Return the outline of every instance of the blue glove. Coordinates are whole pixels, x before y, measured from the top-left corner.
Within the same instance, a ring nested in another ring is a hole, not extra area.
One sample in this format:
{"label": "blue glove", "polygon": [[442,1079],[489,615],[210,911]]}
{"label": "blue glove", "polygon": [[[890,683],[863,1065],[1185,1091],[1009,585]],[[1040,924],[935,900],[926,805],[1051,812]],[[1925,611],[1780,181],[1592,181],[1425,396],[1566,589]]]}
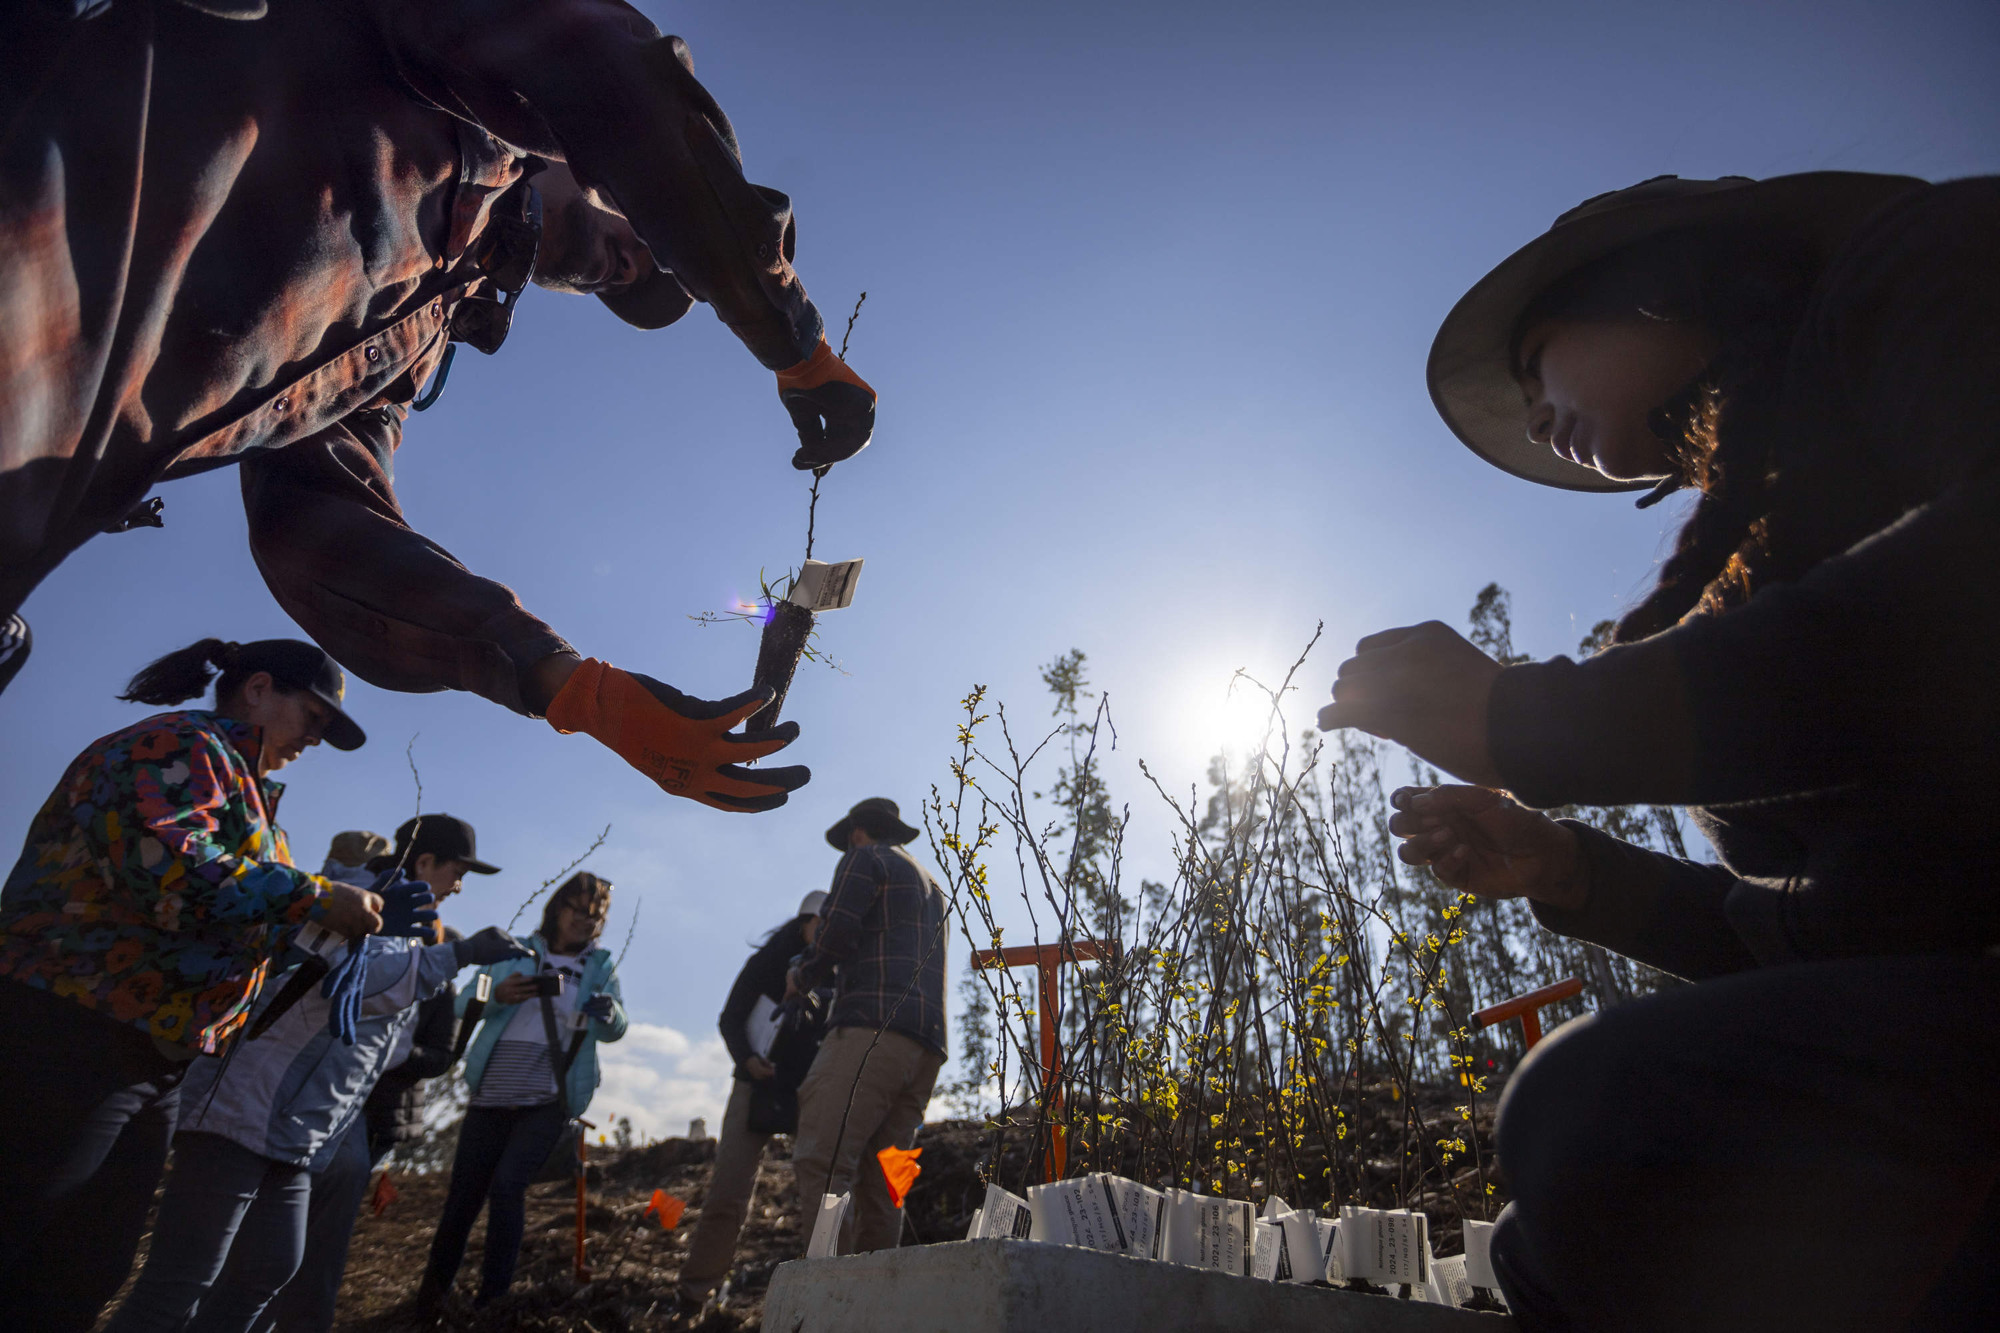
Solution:
{"label": "blue glove", "polygon": [[383,898],[381,913],[383,924],[378,934],[389,937],[402,937],[436,942],[438,914],[435,909],[436,900],[426,883],[407,879],[399,868],[392,868],[377,879],[371,890]]}
{"label": "blue glove", "polygon": [[614,997],[608,993],[600,993],[592,996],[582,1007],[582,1012],[594,1021],[608,1022],[613,1015]]}
{"label": "blue glove", "polygon": [[356,1027],[361,1016],[366,975],[368,951],[365,939],[350,942],[347,953],[339,962],[333,965],[321,989],[322,996],[330,1000],[328,1031],[339,1038],[344,1045],[352,1046],[355,1041]]}

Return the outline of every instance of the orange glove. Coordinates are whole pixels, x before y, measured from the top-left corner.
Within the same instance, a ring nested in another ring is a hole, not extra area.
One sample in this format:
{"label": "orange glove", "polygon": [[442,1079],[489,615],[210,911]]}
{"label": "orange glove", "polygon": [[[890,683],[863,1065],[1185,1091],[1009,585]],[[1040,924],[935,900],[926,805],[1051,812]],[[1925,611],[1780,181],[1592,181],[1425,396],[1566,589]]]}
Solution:
{"label": "orange glove", "polygon": [[777,373],[779,396],[795,424],[801,444],[792,461],[795,469],[806,470],[827,466],[854,456],[871,441],[877,397],[871,387],[850,369],[823,338],[811,357]]}
{"label": "orange glove", "polygon": [[561,733],[584,732],[593,736],[667,791],[723,810],[759,812],[776,808],[811,777],[804,765],[752,771],[740,764],[778,752],[798,736],[798,724],[790,721],[752,738],[727,733],[773,697],[770,688],[753,690],[716,702],[695,699],[649,677],[625,671],[596,659],[586,659],[576,668],[548,706],[546,719]]}

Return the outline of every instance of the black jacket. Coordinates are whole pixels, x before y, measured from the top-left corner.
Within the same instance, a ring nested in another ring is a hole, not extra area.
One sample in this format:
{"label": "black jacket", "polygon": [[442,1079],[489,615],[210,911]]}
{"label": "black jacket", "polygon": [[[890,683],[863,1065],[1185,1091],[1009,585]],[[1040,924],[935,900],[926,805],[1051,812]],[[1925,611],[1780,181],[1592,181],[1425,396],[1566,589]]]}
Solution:
{"label": "black jacket", "polygon": [[782,1002],[786,987],[786,977],[792,960],[805,949],[802,918],[795,918],[779,928],[745,963],[733,985],[719,1019],[719,1030],[739,1078],[744,1078],[743,1065],[754,1053],[747,1032],[747,1021],[759,995],[768,998],[774,1005]]}
{"label": "black jacket", "polygon": [[1536,906],[1543,924],[1691,978],[1760,966],[1840,957],[1981,950],[2000,943],[2000,785],[1992,773],[2000,744],[2000,300],[2000,178],[1983,177],[1915,190],[1872,217],[1822,275],[1788,360],[1774,460],[1786,524],[1778,554],[1801,551],[1791,579],[1763,587],[1745,604],[1577,663],[1564,659],[1507,668],[1496,681],[1488,716],[1490,749],[1506,785],[1534,806],[1646,802],[1691,805],[1724,864],[1679,861],[1579,829],[1592,874],[1590,900],[1575,913]]}
{"label": "black jacket", "polygon": [[423,1137],[423,1117],[429,1094],[429,1081],[444,1075],[452,1066],[457,1023],[454,986],[447,984],[444,989],[419,1005],[412,1046],[408,1058],[383,1074],[364,1105],[371,1144],[397,1144],[415,1141]]}

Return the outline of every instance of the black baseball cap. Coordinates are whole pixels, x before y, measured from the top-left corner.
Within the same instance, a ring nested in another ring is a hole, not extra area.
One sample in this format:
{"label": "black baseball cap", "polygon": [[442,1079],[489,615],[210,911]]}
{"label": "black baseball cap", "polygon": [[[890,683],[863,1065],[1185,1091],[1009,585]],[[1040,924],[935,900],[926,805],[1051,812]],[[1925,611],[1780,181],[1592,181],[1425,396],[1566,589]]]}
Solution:
{"label": "black baseball cap", "polygon": [[413,818],[397,828],[395,858],[402,863],[419,854],[428,853],[440,860],[454,860],[464,863],[470,872],[482,874],[499,874],[499,868],[477,859],[474,829],[468,822],[448,814],[425,814]]}
{"label": "black baseball cap", "polygon": [[341,668],[323,649],[312,643],[288,639],[271,639],[238,644],[232,666],[246,675],[267,671],[275,681],[286,688],[308,691],[332,710],[323,734],[324,741],[338,750],[353,751],[365,743],[365,733],[343,709],[345,681]]}

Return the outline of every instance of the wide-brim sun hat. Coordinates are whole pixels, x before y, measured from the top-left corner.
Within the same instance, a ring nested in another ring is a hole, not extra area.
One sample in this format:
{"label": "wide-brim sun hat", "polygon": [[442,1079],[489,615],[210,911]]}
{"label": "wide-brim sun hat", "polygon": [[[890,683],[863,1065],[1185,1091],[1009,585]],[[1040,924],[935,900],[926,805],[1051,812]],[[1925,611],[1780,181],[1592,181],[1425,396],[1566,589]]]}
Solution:
{"label": "wide-brim sun hat", "polygon": [[827,830],[826,839],[836,850],[847,851],[850,832],[858,826],[879,841],[899,845],[907,843],[919,836],[920,831],[902,822],[897,804],[888,798],[867,798],[853,806],[847,815]]}
{"label": "wide-brim sun hat", "polygon": [[1652,481],[1616,481],[1528,439],[1530,413],[1512,364],[1512,342],[1520,316],[1553,284],[1584,266],[1649,237],[1684,228],[1733,223],[1752,224],[1793,235],[1813,247],[1822,261],[1832,258],[1866,218],[1897,197],[1928,183],[1912,177],[1856,172],[1812,172],[1755,180],[1744,176],[1695,181],[1667,175],[1593,197],[1559,216],[1548,232],[1520,248],[1475,284],[1448,313],[1433,343],[1426,372],[1431,398],[1444,421],[1471,451],[1510,474],[1546,485],[1578,491],[1612,492],[1649,488]]}

